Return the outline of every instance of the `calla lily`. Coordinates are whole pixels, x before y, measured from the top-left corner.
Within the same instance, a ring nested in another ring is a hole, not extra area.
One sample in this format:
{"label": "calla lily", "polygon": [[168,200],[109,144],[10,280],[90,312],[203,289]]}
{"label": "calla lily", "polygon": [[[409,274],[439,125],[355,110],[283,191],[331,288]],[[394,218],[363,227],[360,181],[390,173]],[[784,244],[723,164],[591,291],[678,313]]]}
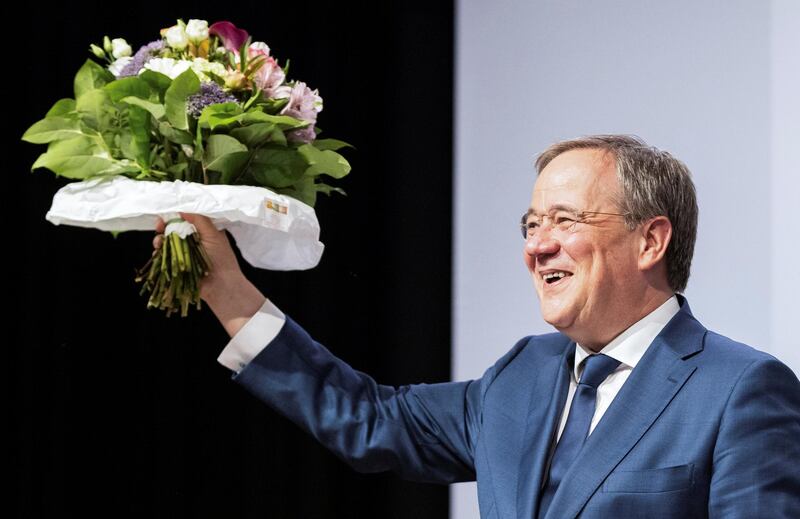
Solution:
{"label": "calla lily", "polygon": [[237,28],[233,23],[225,21],[217,22],[209,27],[209,35],[217,35],[222,41],[226,49],[233,52],[238,52],[244,42],[248,39],[249,35],[245,30]]}

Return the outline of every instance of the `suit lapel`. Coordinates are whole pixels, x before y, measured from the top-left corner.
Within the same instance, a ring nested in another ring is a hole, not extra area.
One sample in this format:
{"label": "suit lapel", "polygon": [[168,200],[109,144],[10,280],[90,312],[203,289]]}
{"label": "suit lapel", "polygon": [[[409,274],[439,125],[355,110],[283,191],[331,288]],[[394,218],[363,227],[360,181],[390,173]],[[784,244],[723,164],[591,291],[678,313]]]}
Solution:
{"label": "suit lapel", "polygon": [[682,308],[652,343],[588,439],[575,462],[565,476],[548,510],[547,518],[575,518],[589,499],[609,474],[636,444],[683,386],[695,369],[684,362],[685,358],[701,350],[703,337],[706,330],[692,316],[685,299],[679,297]]}
{"label": "suit lapel", "polygon": [[[517,514],[520,519],[531,519],[534,515],[538,503],[544,468],[557,424],[565,404],[569,386],[569,365],[575,350],[575,342],[569,342],[563,353],[551,356],[541,367],[535,368],[538,375],[536,385],[531,393],[524,433],[522,437],[522,450],[518,469],[517,492]],[[550,400],[547,406],[543,405],[546,400]]]}

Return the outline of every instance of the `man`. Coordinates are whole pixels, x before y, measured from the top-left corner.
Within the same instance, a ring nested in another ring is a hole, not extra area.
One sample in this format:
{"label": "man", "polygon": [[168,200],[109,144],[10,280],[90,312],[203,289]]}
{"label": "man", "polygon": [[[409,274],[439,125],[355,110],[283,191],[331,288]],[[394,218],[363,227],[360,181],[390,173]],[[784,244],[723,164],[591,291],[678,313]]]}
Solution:
{"label": "man", "polygon": [[686,167],[670,155],[627,136],[595,136],[554,144],[537,159],[539,175],[521,227],[525,240],[523,256],[540,299],[543,316],[559,333],[523,338],[477,381],[397,387],[381,386],[334,357],[270,302],[242,275],[226,237],[201,216],[185,215],[196,226],[215,266],[213,273],[203,284],[201,293],[233,339],[218,360],[235,371],[234,380],[298,424],[359,471],[393,470],[410,479],[443,483],[476,479],[482,518],[664,517],[800,517],[800,381],[777,359],[705,329],[693,316],[684,297],[697,227],[695,191]]}

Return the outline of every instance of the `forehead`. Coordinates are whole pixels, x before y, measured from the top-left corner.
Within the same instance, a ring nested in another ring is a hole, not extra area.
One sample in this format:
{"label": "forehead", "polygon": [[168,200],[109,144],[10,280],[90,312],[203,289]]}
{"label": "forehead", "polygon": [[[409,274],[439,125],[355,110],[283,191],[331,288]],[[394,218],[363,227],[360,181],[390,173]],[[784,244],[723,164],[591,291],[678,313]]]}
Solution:
{"label": "forehead", "polygon": [[613,208],[619,189],[614,158],[610,153],[595,149],[578,149],[568,151],[555,157],[540,173],[535,184],[531,201],[531,209],[537,212],[546,212],[555,206],[565,206],[580,210],[597,210]]}

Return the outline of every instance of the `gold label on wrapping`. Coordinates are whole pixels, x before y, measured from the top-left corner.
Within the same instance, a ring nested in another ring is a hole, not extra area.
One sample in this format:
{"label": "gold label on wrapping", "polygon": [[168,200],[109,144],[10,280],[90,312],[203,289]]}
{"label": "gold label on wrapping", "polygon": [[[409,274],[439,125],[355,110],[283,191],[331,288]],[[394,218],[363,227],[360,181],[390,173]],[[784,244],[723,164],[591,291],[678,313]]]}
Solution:
{"label": "gold label on wrapping", "polygon": [[276,202],[268,199],[265,203],[266,208],[277,212],[281,214],[288,214],[288,206],[280,204]]}

